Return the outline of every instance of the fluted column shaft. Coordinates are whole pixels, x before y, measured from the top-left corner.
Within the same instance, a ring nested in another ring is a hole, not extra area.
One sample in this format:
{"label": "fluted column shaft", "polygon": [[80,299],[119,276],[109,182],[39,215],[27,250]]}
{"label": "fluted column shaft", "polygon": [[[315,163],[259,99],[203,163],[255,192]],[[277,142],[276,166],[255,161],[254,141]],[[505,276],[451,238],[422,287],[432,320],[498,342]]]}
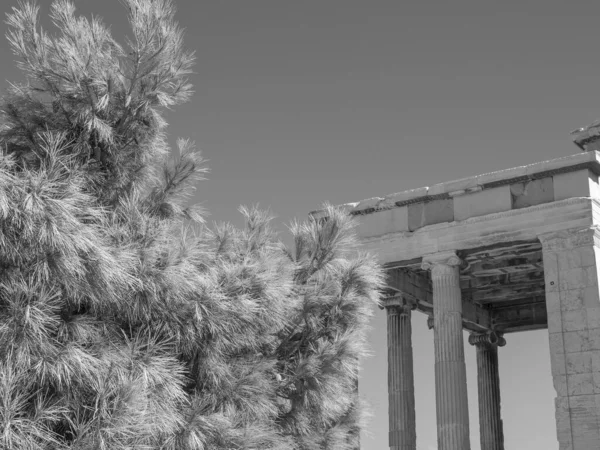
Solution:
{"label": "fluted column shaft", "polygon": [[498,347],[506,344],[505,339],[492,333],[481,335],[472,334],[469,338],[469,342],[476,347],[476,353],[478,377],[478,388],[480,435],[481,450],[504,450],[504,444],[503,425],[501,417],[501,403],[498,358]]}
{"label": "fluted column shaft", "polygon": [[416,450],[415,400],[414,391],[413,356],[412,343],[411,310],[414,309],[414,304],[406,303],[400,298],[396,297],[385,301],[385,306],[387,311],[388,367],[389,424],[389,447],[393,450]]}
{"label": "fluted column shaft", "polygon": [[423,267],[431,270],[431,274],[433,293],[435,365],[436,403],[438,450],[470,450],[468,403],[466,375],[466,368],[464,358],[464,345],[462,325],[462,301],[460,287],[459,269],[460,259],[454,255],[437,255],[432,259],[424,259]]}

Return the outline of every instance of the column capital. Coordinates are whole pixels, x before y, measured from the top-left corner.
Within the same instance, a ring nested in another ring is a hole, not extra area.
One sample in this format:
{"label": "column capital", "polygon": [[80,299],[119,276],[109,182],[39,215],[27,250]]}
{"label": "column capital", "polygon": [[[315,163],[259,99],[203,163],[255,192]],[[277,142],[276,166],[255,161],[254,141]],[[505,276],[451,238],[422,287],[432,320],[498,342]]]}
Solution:
{"label": "column capital", "polygon": [[600,248],[600,228],[597,224],[589,227],[581,227],[547,233],[539,235],[538,238],[542,245],[544,250],[551,251],[558,251],[567,250],[579,247],[594,245]]}
{"label": "column capital", "polygon": [[471,333],[468,338],[469,344],[477,346],[502,347],[506,345],[506,341],[502,334],[492,331],[481,333]]}
{"label": "column capital", "polygon": [[429,316],[426,321],[428,329],[430,330],[434,328],[434,318],[433,316]]}
{"label": "column capital", "polygon": [[382,305],[388,313],[405,314],[409,313],[417,308],[417,303],[412,299],[399,295],[397,296],[384,298],[382,301]]}
{"label": "column capital", "polygon": [[444,271],[448,269],[452,269],[457,266],[461,266],[463,262],[457,255],[453,250],[449,252],[442,252],[428,255],[424,256],[422,261],[421,268],[424,270],[431,270],[432,274],[438,271]]}

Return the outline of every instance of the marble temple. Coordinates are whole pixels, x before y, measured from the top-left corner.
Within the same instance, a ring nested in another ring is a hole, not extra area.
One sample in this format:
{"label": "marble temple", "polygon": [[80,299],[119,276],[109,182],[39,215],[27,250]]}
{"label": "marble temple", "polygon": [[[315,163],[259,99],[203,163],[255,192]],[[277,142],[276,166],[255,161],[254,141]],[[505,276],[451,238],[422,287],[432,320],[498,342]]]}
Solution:
{"label": "marble temple", "polygon": [[387,270],[388,286],[384,301],[387,318],[389,415],[389,448],[393,450],[416,450],[415,409],[411,315],[417,312],[425,314],[434,336],[437,435],[439,450],[470,450],[466,373],[464,357],[464,331],[468,332],[468,342],[476,353],[481,450],[504,450],[498,355],[506,344],[505,335],[530,330],[547,329],[552,374],[555,391],[556,432],[560,450],[583,450],[600,449],[600,188],[598,182],[600,169],[600,124],[573,131],[573,139],[583,152],[574,155],[365,200],[342,206],[358,220],[362,248],[377,255]]}

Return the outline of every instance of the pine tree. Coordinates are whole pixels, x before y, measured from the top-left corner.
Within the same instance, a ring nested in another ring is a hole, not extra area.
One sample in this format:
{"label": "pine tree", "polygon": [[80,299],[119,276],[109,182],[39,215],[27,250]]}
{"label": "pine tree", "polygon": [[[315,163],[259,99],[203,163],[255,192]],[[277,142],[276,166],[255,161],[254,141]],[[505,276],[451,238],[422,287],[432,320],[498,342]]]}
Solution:
{"label": "pine tree", "polygon": [[0,449],[130,449],[199,450],[218,449],[339,450],[356,448],[362,413],[355,391],[359,359],[365,354],[367,324],[383,283],[382,270],[372,257],[356,253],[353,220],[341,211],[327,205],[325,219],[292,224],[294,248],[284,248],[271,226],[271,215],[256,208],[240,208],[246,223],[241,230],[226,224],[208,228],[201,207],[189,204],[197,182],[207,172],[200,154],[190,141],[180,140],[172,150],[166,134],[165,111],[190,99],[192,88],[188,81],[195,57],[183,47],[183,33],[174,20],[175,10],[170,0],[125,0],[132,36],[121,46],[99,19],[78,17],[72,4],[61,0],[52,3],[50,17],[56,29],[53,35],[41,29],[36,5],[21,2],[8,17],[8,39],[27,81],[11,86],[1,105],[0,164]]}

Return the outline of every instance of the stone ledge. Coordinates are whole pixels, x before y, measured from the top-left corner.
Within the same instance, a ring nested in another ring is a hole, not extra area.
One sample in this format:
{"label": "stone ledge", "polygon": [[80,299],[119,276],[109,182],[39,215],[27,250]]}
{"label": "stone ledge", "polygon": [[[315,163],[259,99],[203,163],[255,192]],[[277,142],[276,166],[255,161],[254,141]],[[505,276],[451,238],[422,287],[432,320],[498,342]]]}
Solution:
{"label": "stone ledge", "polygon": [[533,212],[556,209],[571,205],[595,203],[600,207],[600,201],[588,198],[570,198],[565,200],[537,205],[526,208],[509,210],[501,212],[489,214],[483,216],[471,217],[459,222],[447,222],[434,224],[423,227],[415,231],[398,231],[376,236],[372,236],[361,239],[361,243],[367,244],[375,242],[381,242],[399,238],[404,239],[420,233],[424,233],[435,230],[446,229],[461,225],[466,225],[492,221],[505,218],[522,216]]}
{"label": "stone ledge", "polygon": [[[466,195],[483,190],[505,185],[530,181],[550,177],[554,175],[588,169],[600,176],[600,153],[596,151],[577,154],[524,166],[493,172],[437,184],[430,187],[423,187],[391,194],[381,197],[375,197],[355,203],[348,203],[340,206],[352,215],[362,215],[417,203],[425,203],[435,200],[452,198],[461,195]],[[314,217],[322,217],[322,211],[318,210],[310,213]]]}
{"label": "stone ledge", "polygon": [[362,236],[361,245],[363,250],[377,254],[381,263],[389,263],[420,258],[423,254],[436,253],[441,251],[460,250],[496,245],[503,242],[538,239],[539,235],[565,230],[586,228],[593,226],[593,218],[600,209],[600,203],[597,199],[583,198],[571,198],[566,200],[471,218],[458,222],[446,222],[426,226],[415,231],[399,231],[376,236]]}

